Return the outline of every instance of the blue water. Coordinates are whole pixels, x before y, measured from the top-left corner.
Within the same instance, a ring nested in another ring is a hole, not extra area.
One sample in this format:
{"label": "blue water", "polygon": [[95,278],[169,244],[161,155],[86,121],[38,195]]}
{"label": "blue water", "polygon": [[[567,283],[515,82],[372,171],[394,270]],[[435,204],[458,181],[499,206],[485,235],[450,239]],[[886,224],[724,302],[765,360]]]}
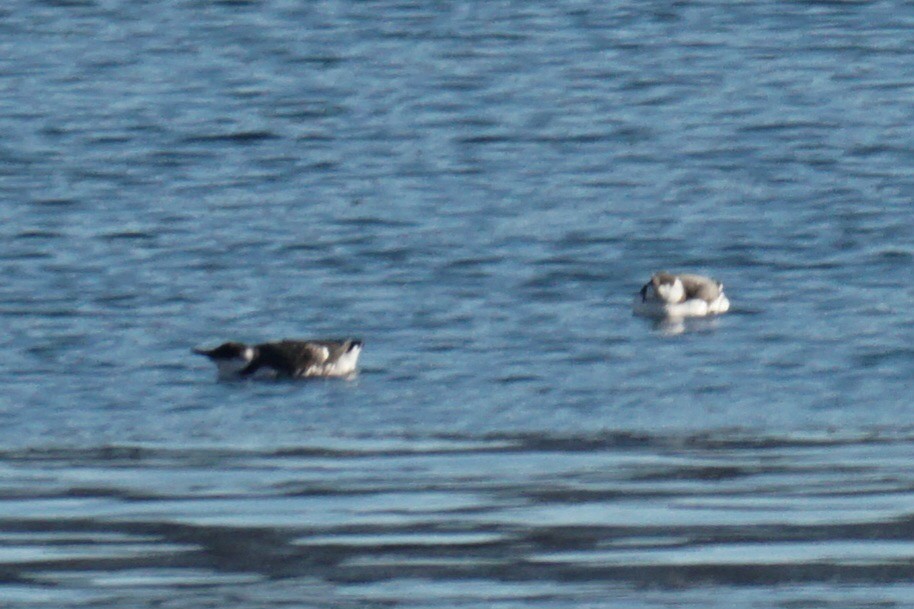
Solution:
{"label": "blue water", "polygon": [[[4,607],[437,607],[902,607],[914,605],[914,428],[909,417],[913,373],[914,7],[890,2],[649,2],[207,1],[13,0],[0,8],[0,594]],[[365,340],[361,374],[354,382],[216,383],[213,368],[189,350],[225,341],[348,335]],[[652,272],[660,269],[701,271],[723,281],[734,307],[729,315],[672,330],[631,316],[631,298]]]}

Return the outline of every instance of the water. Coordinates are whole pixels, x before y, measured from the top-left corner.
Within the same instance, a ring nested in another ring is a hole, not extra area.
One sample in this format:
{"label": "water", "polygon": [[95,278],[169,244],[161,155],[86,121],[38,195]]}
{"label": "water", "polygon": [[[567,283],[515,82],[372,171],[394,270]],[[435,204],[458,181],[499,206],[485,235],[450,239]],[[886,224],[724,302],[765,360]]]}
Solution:
{"label": "water", "polygon": [[[13,0],[0,9],[0,469],[0,600],[13,608],[452,607],[901,607],[914,605],[914,429],[908,416],[914,369],[912,295],[914,159],[914,7],[887,2],[380,2]],[[351,334],[365,339],[362,374],[353,382],[219,384],[210,365],[189,350],[220,341]],[[691,323],[678,334],[630,316],[630,300],[652,270],[704,271],[725,282],[734,309],[719,320]]]}

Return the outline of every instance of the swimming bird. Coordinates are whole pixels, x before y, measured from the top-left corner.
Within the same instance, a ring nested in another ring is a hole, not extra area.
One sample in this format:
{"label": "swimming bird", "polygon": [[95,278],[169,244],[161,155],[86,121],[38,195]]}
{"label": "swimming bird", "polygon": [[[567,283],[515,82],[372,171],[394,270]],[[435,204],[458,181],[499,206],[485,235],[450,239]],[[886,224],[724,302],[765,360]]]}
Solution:
{"label": "swimming bird", "polygon": [[635,299],[633,308],[636,315],[655,318],[671,318],[698,317],[724,313],[729,310],[730,303],[724,292],[722,283],[706,276],[691,274],[676,274],[665,272],[654,273],[649,282],[644,285]]}
{"label": "swimming bird", "polygon": [[227,342],[213,349],[193,349],[193,353],[207,357],[218,366],[218,379],[225,380],[255,378],[278,379],[283,378],[330,377],[350,377],[355,374],[357,362],[362,348],[362,341],[357,339],[345,339],[295,340],[285,339],[280,341],[251,345],[238,342]]}

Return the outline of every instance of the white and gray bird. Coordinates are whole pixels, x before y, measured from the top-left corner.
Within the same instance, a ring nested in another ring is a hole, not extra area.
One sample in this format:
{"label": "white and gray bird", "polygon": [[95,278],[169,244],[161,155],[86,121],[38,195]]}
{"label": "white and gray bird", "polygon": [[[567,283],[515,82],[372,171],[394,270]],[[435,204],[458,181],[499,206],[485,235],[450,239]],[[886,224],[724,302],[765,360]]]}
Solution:
{"label": "white and gray bird", "polygon": [[654,318],[673,318],[700,317],[724,313],[730,309],[730,301],[724,293],[722,283],[706,276],[691,274],[675,274],[667,272],[660,272],[653,275],[650,281],[642,287],[633,304],[634,314]]}
{"label": "white and gray bird", "polygon": [[251,345],[238,342],[227,342],[212,349],[194,349],[193,353],[205,356],[215,363],[218,369],[218,377],[222,380],[238,380],[250,378],[287,379],[315,377],[352,377],[356,372],[357,363],[362,347],[362,341],[357,339],[338,339],[300,340],[285,339],[280,341]]}

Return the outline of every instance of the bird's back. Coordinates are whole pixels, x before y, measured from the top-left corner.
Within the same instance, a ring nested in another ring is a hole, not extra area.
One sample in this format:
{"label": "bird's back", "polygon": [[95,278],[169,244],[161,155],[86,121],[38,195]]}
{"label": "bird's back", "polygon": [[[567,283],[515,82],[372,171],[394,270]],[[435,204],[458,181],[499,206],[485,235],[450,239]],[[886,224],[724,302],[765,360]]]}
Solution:
{"label": "bird's back", "polygon": [[719,282],[705,276],[689,274],[679,275],[686,293],[686,299],[694,298],[698,298],[710,303],[716,300],[721,295],[721,286]]}
{"label": "bird's back", "polygon": [[325,368],[331,367],[345,355],[349,353],[355,341],[350,339],[338,340],[332,339],[302,340],[286,339],[278,342],[258,345],[259,356],[263,359],[263,363],[275,369],[281,374],[293,377],[314,375],[329,372]]}

